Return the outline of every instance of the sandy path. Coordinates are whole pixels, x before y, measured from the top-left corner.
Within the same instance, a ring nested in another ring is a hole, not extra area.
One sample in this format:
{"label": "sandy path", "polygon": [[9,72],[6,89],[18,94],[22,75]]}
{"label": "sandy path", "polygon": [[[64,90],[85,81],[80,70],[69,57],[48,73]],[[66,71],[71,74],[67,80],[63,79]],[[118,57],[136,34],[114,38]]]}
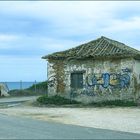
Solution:
{"label": "sandy path", "polygon": [[0,109],[0,113],[9,115],[13,115],[25,117],[31,117],[37,119],[51,121],[61,122],[61,123],[78,125],[83,126],[106,129],[123,131],[136,133],[140,133],[140,108],[61,108],[63,107],[57,108],[45,108],[26,106],[22,106],[20,107],[16,107],[10,108]]}

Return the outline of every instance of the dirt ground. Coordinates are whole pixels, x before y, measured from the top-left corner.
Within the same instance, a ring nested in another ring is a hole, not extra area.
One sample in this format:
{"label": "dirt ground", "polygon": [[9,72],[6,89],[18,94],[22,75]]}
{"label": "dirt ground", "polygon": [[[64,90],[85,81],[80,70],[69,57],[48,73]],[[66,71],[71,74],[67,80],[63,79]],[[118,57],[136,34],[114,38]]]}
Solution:
{"label": "dirt ground", "polygon": [[4,114],[17,116],[24,117],[28,117],[41,120],[49,121],[58,122],[66,124],[70,124],[83,126],[90,127],[107,129],[114,130],[123,131],[127,132],[140,133],[140,108],[136,107],[127,107],[103,108],[99,107],[87,108],[80,108],[60,107],[35,107],[27,105],[24,105],[20,106],[16,106],[8,108],[2,108],[0,109],[0,113]]}

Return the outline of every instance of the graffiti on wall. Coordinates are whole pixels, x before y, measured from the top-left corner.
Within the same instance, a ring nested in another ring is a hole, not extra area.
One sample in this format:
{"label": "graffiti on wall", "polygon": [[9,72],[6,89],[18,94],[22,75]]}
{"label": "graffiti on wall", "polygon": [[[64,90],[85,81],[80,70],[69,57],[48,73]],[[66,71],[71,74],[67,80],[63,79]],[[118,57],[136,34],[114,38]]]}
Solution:
{"label": "graffiti on wall", "polygon": [[48,86],[53,87],[56,85],[56,76],[55,75],[50,77],[49,76],[47,83],[48,81]]}
{"label": "graffiti on wall", "polygon": [[117,92],[124,89],[126,91],[130,84],[130,72],[132,72],[128,69],[122,69],[122,72],[120,73],[103,73],[93,74],[89,74],[86,78],[85,84],[84,84],[82,89],[71,89],[71,95],[72,97],[76,97],[80,95],[93,96],[101,96],[107,94],[119,93]]}
{"label": "graffiti on wall", "polygon": [[[83,89],[80,89],[78,93],[77,89],[71,89],[71,93],[70,93],[72,97],[74,97],[80,95],[80,94],[90,96],[102,95],[108,93],[114,93],[115,90],[119,91],[123,89],[127,89],[130,85],[130,75],[131,71],[127,68],[125,69],[121,69],[123,70],[119,73],[98,73],[90,74],[86,76],[85,81],[83,87]],[[56,75],[54,75],[49,78],[48,79],[48,85],[51,87],[53,87],[57,85],[56,79],[57,79]]]}
{"label": "graffiti on wall", "polygon": [[129,87],[130,83],[130,72],[131,72],[127,67],[126,69],[122,69],[122,72],[120,73],[101,73],[93,74],[89,74],[86,78],[85,84],[83,90],[81,90],[80,94],[88,96],[96,96],[98,93],[98,95],[102,95],[108,93],[112,94],[112,92],[113,94],[115,90],[119,91],[123,89],[127,89]]}
{"label": "graffiti on wall", "polygon": [[126,88],[130,85],[130,78],[129,74],[130,75],[128,71],[123,71],[123,73],[110,73],[94,74],[91,75],[90,73],[86,78],[86,84],[90,87],[96,87],[94,86],[99,85],[103,87],[103,88],[107,88],[111,86],[111,87],[116,88],[121,88],[119,89]]}

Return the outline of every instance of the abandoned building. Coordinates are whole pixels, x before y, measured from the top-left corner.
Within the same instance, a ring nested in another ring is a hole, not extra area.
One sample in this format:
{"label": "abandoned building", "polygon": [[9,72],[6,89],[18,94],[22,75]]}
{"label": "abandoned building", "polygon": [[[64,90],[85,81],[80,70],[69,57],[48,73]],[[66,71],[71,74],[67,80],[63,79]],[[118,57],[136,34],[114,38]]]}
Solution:
{"label": "abandoned building", "polygon": [[49,96],[57,94],[68,98],[77,100],[86,103],[93,102],[99,102],[109,100],[132,100],[136,101],[140,96],[140,51],[137,50],[117,41],[107,38],[103,36],[97,39],[68,50],[54,53],[49,55],[43,56],[42,58],[48,60],[47,74],[48,72],[48,92]]}

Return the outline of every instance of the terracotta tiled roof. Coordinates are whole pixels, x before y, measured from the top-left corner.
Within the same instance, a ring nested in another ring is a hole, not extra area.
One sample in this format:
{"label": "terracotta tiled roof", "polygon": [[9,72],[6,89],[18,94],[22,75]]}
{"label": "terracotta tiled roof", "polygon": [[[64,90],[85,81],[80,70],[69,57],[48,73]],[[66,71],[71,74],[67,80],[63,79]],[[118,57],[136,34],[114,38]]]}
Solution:
{"label": "terracotta tiled roof", "polygon": [[124,44],[120,42],[110,39],[106,37],[103,36],[97,39],[84,44],[78,46],[74,48],[64,51],[58,52],[48,55],[41,57],[44,59],[77,59],[94,58],[114,58],[114,57],[118,58],[133,57],[137,59],[140,59],[140,51],[139,51]]}

